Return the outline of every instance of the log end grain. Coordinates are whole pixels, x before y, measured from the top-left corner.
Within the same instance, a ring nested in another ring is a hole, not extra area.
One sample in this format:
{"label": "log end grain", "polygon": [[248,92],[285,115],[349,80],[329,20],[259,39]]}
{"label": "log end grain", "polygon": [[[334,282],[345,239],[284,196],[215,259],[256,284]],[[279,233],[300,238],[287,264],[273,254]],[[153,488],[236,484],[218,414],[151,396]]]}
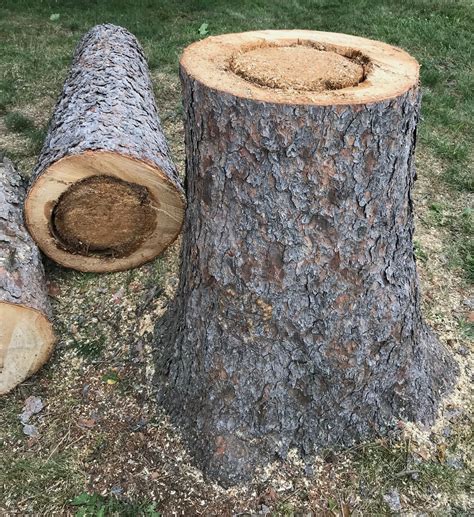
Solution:
{"label": "log end grain", "polygon": [[138,266],[156,257],[176,238],[180,231],[184,215],[185,198],[172,181],[154,164],[117,153],[101,151],[88,151],[75,155],[67,156],[55,162],[45,170],[32,186],[25,201],[25,216],[28,229],[44,253],[61,265],[82,271],[97,272],[119,271]]}
{"label": "log end grain", "polygon": [[45,314],[33,308],[6,302],[0,302],[0,395],[10,391],[20,383],[35,373],[49,358],[54,348],[55,336],[51,323]]}
{"label": "log end grain", "polygon": [[25,205],[25,216],[29,231],[44,253],[63,266],[90,272],[107,272],[124,270],[138,266],[156,257],[174,240],[180,231],[184,215],[184,192],[161,125],[154,97],[153,86],[144,52],[136,38],[124,28],[105,23],[92,28],[82,39],[76,49],[69,73],[53,113],[43,148],[32,176],[32,182]]}

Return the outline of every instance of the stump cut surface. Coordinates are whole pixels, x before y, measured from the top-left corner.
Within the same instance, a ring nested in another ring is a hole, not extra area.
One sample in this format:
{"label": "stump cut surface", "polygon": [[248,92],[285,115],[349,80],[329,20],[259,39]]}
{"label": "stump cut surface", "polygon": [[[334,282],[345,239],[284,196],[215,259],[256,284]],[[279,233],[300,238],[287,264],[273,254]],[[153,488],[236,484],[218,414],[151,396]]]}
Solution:
{"label": "stump cut surface", "polygon": [[180,64],[187,72],[207,87],[223,93],[228,93],[242,98],[293,105],[346,105],[365,104],[395,98],[406,91],[418,82],[419,66],[416,60],[403,50],[385,43],[345,34],[302,30],[265,30],[210,37],[190,45],[184,52]]}
{"label": "stump cut surface", "polygon": [[247,80],[261,86],[286,90],[313,91],[335,90],[352,86],[357,86],[364,78],[365,73],[364,66],[356,61],[335,52],[321,50],[301,45],[297,45],[290,47],[283,46],[265,47],[259,47],[239,55],[233,59],[231,66],[235,73]]}

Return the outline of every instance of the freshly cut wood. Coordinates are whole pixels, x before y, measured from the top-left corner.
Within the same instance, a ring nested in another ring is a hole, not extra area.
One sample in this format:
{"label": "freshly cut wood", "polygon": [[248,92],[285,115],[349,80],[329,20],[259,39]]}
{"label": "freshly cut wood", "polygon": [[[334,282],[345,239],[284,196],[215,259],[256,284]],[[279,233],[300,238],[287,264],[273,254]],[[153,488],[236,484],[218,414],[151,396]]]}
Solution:
{"label": "freshly cut wood", "polygon": [[23,212],[24,190],[21,179],[13,165],[6,157],[0,160],[0,394],[6,393],[38,370],[48,359],[53,349],[55,338],[50,318],[51,314],[45,286],[44,272],[39,251],[23,224]]}
{"label": "freshly cut wood", "polygon": [[184,91],[186,126],[188,205],[183,239],[181,276],[177,298],[158,327],[157,376],[159,399],[182,429],[199,464],[211,476],[228,485],[251,477],[256,468],[285,455],[294,447],[303,455],[331,445],[344,445],[389,431],[399,420],[433,422],[441,395],[453,384],[457,370],[455,362],[422,320],[413,244],[412,186],[415,178],[414,153],[420,102],[418,64],[408,53],[380,42],[341,34],[301,31],[264,31],[210,37],[185,49],[180,68]]}
{"label": "freshly cut wood", "polygon": [[123,28],[108,24],[96,26],[83,37],[76,50],[71,69],[54,112],[44,146],[35,169],[25,205],[27,228],[44,253],[61,265],[84,271],[107,272],[132,268],[156,257],[175,239],[181,230],[185,205],[184,194],[161,127],[145,56],[136,38]]}

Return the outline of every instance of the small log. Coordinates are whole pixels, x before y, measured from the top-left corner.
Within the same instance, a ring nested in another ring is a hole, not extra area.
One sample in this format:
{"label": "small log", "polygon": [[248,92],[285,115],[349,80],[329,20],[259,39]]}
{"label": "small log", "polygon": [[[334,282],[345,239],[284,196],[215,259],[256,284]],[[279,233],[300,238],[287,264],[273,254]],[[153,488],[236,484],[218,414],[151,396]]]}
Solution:
{"label": "small log", "polygon": [[44,253],[61,265],[82,271],[105,272],[123,270],[138,266],[156,257],[178,236],[182,225],[185,203],[183,191],[161,127],[148,68],[143,52],[136,38],[123,28],[108,24],[96,26],[83,37],[76,50],[71,69],[53,115],[46,140],[37,164],[25,205],[26,224],[31,234]]}
{"label": "small log", "polygon": [[413,210],[414,154],[420,101],[418,63],[404,51],[379,42],[341,34],[305,31],[263,31],[210,37],[185,49],[180,68],[184,92],[188,207],[183,238],[181,278],[176,301],[158,326],[157,373],[159,399],[182,430],[204,472],[226,485],[251,478],[257,468],[287,454],[292,447],[306,455],[330,445],[345,445],[387,432],[400,419],[430,423],[434,420],[440,397],[455,383],[457,364],[423,321],[413,245]]}
{"label": "small log", "polygon": [[22,206],[24,198],[24,190],[21,179],[11,162],[6,157],[0,161],[0,394],[6,393],[38,370],[48,359],[53,349],[55,338],[51,322],[51,313],[45,286],[44,272],[39,251],[23,224]]}

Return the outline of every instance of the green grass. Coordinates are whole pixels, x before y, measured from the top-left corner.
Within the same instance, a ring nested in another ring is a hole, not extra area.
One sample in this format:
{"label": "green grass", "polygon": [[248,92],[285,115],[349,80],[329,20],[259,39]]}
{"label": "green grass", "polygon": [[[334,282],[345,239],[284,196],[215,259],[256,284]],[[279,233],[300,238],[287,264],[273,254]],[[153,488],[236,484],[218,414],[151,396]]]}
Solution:
{"label": "green grass", "polygon": [[102,517],[114,515],[125,517],[160,517],[160,513],[156,512],[156,503],[137,503],[119,500],[113,497],[104,497],[98,494],[91,494],[84,492],[77,496],[72,500],[71,505],[75,510],[75,517]]}
{"label": "green grass", "polygon": [[103,335],[99,333],[98,335],[90,335],[83,337],[74,340],[73,347],[78,355],[84,359],[88,359],[92,361],[99,359],[105,347],[106,339]]}
{"label": "green grass", "polygon": [[417,261],[423,262],[423,263],[428,261],[428,256],[424,249],[422,247],[420,243],[416,240],[414,242],[414,251]]}
{"label": "green grass", "polygon": [[[423,90],[422,123],[420,127],[420,144],[441,162],[441,180],[451,192],[473,192],[474,180],[472,149],[474,106],[471,96],[474,89],[472,28],[474,24],[474,10],[469,0],[386,0],[382,1],[358,0],[335,2],[331,0],[277,0],[271,3],[264,0],[243,0],[237,3],[223,0],[160,0],[138,0],[134,2],[122,0],[86,0],[79,2],[68,0],[4,0],[0,6],[0,34],[3,43],[0,53],[0,112],[9,131],[23,133],[28,139],[28,150],[11,149],[11,156],[30,165],[39,150],[45,129],[20,114],[21,107],[35,105],[45,99],[54,100],[61,89],[75,45],[84,32],[97,23],[110,22],[124,26],[134,33],[144,46],[151,69],[168,74],[176,74],[179,55],[184,46],[200,38],[199,29],[206,22],[209,35],[266,28],[298,28],[346,32],[381,40],[403,47],[420,61]],[[469,270],[471,245],[456,245],[462,256],[452,267],[464,267],[467,278],[472,278]],[[177,118],[181,116],[180,100],[171,92],[169,103]],[[452,233],[455,241],[466,241],[467,233],[456,234],[454,226]],[[165,93],[160,84],[156,84],[156,94],[160,96]],[[53,21],[50,15],[60,15]]]}
{"label": "green grass", "polygon": [[366,497],[359,510],[365,515],[384,515],[390,511],[382,496],[394,489],[402,493],[409,483],[413,496],[411,503],[414,504],[416,498],[420,498],[419,504],[422,508],[422,497],[437,490],[451,497],[456,494],[469,491],[469,481],[465,471],[454,469],[447,464],[436,460],[414,463],[409,450],[409,444],[399,442],[371,443],[360,446],[354,451],[352,459],[359,483]]}
{"label": "green grass", "polygon": [[29,118],[25,116],[20,113],[14,112],[9,112],[4,118],[4,120],[7,130],[18,133],[27,133],[35,129],[35,125],[33,121]]}
{"label": "green grass", "polygon": [[[454,212],[448,204],[434,201],[429,205],[426,219],[431,226],[448,229],[451,243],[446,246],[447,263],[451,269],[461,269],[466,277],[470,282],[474,282],[474,241],[472,237],[474,224],[474,215],[473,210],[469,207]],[[426,261],[427,257],[421,251],[419,243],[415,244],[415,254],[418,259]]]}
{"label": "green grass", "polygon": [[[8,487],[8,498],[25,503],[31,501],[31,507],[36,509],[56,507],[56,511],[64,505],[67,500],[72,499],[77,492],[84,485],[85,481],[81,473],[71,469],[67,454],[55,454],[52,458],[39,456],[33,454],[19,458],[10,453],[4,451],[1,455],[0,464],[0,486]],[[0,504],[6,502],[1,500]]]}
{"label": "green grass", "polygon": [[4,122],[7,130],[13,133],[22,134],[29,139],[31,152],[36,154],[41,150],[46,134],[46,129],[37,127],[32,119],[20,113],[14,111],[10,111],[4,117]]}

